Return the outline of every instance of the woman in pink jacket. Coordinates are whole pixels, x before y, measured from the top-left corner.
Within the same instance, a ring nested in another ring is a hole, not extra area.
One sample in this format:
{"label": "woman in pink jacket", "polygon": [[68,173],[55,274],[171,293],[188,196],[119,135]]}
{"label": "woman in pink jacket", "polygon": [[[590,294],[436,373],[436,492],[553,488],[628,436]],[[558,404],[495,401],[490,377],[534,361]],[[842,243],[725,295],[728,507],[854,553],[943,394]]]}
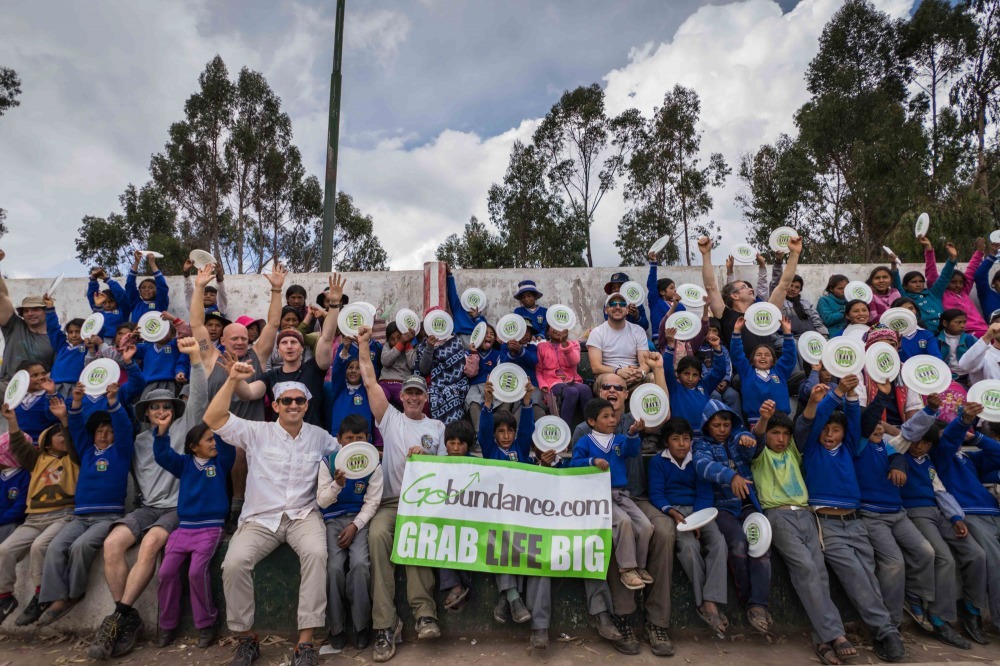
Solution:
{"label": "woman in pink jacket", "polygon": [[535,368],[537,381],[546,399],[550,394],[561,398],[560,417],[572,427],[574,417],[578,409],[582,411],[584,405],[594,397],[589,386],[584,383],[577,370],[581,355],[579,342],[569,340],[567,331],[556,330],[550,325],[547,329],[548,340],[537,345],[538,360]]}
{"label": "woman in pink jacket", "polygon": [[[988,327],[981,312],[969,295],[974,283],[974,276],[984,257],[985,243],[985,238],[977,238],[975,242],[975,250],[964,273],[956,271],[953,275],[942,297],[943,309],[959,309],[966,313],[967,317],[966,332],[979,339],[985,333]],[[925,252],[925,273],[928,283],[932,283],[938,276],[934,250],[930,249]]]}
{"label": "woman in pink jacket", "polygon": [[[870,325],[877,324],[882,314],[891,307],[891,303],[902,296],[900,292],[892,286],[892,274],[889,267],[879,266],[872,270],[866,283],[872,288],[873,298],[869,304],[870,312]],[[893,272],[897,269],[897,257],[892,254],[891,259]]]}

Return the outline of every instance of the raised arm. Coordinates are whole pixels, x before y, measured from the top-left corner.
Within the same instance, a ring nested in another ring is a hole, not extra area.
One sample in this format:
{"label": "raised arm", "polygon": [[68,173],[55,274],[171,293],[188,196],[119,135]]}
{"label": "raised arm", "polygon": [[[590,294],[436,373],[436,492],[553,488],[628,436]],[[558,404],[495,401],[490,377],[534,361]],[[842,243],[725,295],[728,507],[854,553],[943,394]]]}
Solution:
{"label": "raised arm", "polygon": [[[15,314],[15,307],[9,295],[7,285],[1,273],[0,275],[0,327],[5,326]],[[4,258],[0,255],[0,259]],[[3,250],[0,250],[1,255]]]}
{"label": "raised arm", "polygon": [[329,368],[333,361],[333,341],[337,332],[338,318],[343,290],[346,283],[345,279],[340,274],[334,273],[329,278],[329,294],[326,300],[327,314],[323,321],[322,334],[314,349],[314,359],[320,369],[325,370]]}
{"label": "raised arm", "polygon": [[213,431],[217,431],[226,425],[230,418],[230,407],[236,385],[240,382],[254,376],[255,372],[253,366],[247,363],[235,362],[230,365],[227,380],[217,392],[206,409],[203,420]]}
{"label": "raised arm", "polygon": [[194,284],[190,304],[190,325],[193,337],[198,341],[203,360],[206,364],[214,366],[214,362],[218,357],[219,353],[212,341],[205,325],[204,296],[204,289],[213,277],[213,268],[210,263],[198,271],[194,279]]}
{"label": "raised arm", "polygon": [[711,311],[717,318],[721,318],[725,312],[725,307],[711,260],[711,253],[712,247],[711,240],[707,237],[703,236],[698,239],[698,248],[702,255],[702,279],[708,298],[708,305]]}
{"label": "raised arm", "polygon": [[956,267],[957,257],[957,247],[952,243],[948,243],[946,246],[949,256],[942,269],[941,273],[929,288],[932,294],[938,299],[942,298],[952,277]]}
{"label": "raised arm", "polygon": [[275,262],[271,273],[265,275],[270,285],[270,301],[267,319],[258,339],[253,345],[253,349],[257,355],[258,359],[265,359],[269,357],[273,350],[280,320],[282,305],[282,291],[287,271],[282,264]]}
{"label": "raised arm", "polygon": [[788,244],[789,256],[778,283],[772,292],[768,301],[776,306],[780,309],[783,308],[787,290],[795,276],[799,260],[803,247],[803,241],[801,237],[797,236],[789,240]]}
{"label": "raised arm", "polygon": [[358,330],[359,362],[363,382],[368,396],[369,405],[376,423],[381,422],[389,404],[384,392],[378,382],[370,351],[371,329],[363,327]]}

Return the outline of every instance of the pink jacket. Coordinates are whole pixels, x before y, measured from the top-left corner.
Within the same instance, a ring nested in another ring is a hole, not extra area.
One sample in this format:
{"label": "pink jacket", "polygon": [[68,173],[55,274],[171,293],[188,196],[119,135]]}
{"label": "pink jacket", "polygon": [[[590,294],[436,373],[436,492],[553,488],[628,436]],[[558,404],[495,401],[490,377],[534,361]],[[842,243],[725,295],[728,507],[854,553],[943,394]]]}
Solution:
{"label": "pink jacket", "polygon": [[548,341],[542,342],[537,345],[538,360],[535,369],[536,375],[540,388],[549,389],[556,384],[563,383],[580,383],[582,379],[577,371],[581,356],[579,341],[569,340],[567,348]]}
{"label": "pink jacket", "polygon": [[890,287],[889,291],[885,295],[881,295],[873,291],[873,299],[869,305],[870,313],[870,324],[874,325],[878,323],[881,316],[885,311],[891,308],[891,303],[902,296],[897,289]]}
{"label": "pink jacket", "polygon": [[[972,300],[969,295],[974,283],[974,275],[984,257],[984,252],[976,251],[970,260],[964,274],[964,285],[961,293],[957,294],[950,290],[946,290],[942,297],[942,304],[944,309],[959,309],[966,313],[967,317],[966,331],[977,338],[981,338],[988,328],[984,318],[978,307]],[[938,277],[935,254],[933,250],[927,250],[925,254],[925,276],[928,283],[933,283]]]}

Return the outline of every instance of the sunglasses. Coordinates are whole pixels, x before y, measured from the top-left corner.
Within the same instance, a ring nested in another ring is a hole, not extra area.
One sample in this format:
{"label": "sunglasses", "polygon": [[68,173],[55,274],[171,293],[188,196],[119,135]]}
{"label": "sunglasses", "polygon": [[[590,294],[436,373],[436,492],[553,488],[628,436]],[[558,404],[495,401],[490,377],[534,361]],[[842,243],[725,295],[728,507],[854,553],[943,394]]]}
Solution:
{"label": "sunglasses", "polygon": [[608,307],[619,307],[623,308],[629,306],[625,301],[613,300],[608,302]]}
{"label": "sunglasses", "polygon": [[619,392],[626,392],[626,387],[620,385],[610,384],[604,383],[606,384],[601,384],[601,389],[607,391],[611,391],[611,390]]}
{"label": "sunglasses", "polygon": [[282,405],[287,407],[293,404],[300,406],[307,404],[307,398],[299,396],[300,397],[283,397],[278,399],[278,402]]}

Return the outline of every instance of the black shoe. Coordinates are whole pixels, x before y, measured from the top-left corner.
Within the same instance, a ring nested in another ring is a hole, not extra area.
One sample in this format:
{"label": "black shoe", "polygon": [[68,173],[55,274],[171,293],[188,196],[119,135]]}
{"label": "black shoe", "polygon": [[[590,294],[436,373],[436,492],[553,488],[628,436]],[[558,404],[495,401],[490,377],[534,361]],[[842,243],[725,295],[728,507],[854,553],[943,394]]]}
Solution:
{"label": "black shoe", "polygon": [[124,619],[121,613],[116,611],[103,619],[101,624],[95,637],[87,651],[87,656],[92,659],[103,660],[110,658],[120,634],[124,623]]}
{"label": "black shoe", "polygon": [[[0,600],[0,625],[10,615],[11,615],[18,606],[18,600],[12,595]],[[37,602],[37,597],[32,600]]]}
{"label": "black shoe", "polygon": [[230,663],[230,666],[249,666],[260,657],[260,646],[256,634],[239,637],[237,647],[235,651],[234,656]]}
{"label": "black shoe", "polygon": [[370,643],[372,630],[371,627],[366,627],[359,630],[355,629],[353,644],[355,649],[362,650],[367,648]]}
{"label": "black shoe", "polygon": [[111,658],[117,658],[123,656],[133,649],[143,629],[143,622],[138,612],[133,609],[128,615],[124,616],[120,632],[111,652]]}
{"label": "black shoe", "polygon": [[601,637],[610,641],[618,641],[622,639],[622,635],[616,627],[609,612],[605,611],[597,614],[591,614],[589,617],[589,623],[591,627],[596,629]]}
{"label": "black shoe", "polygon": [[623,654],[630,655],[635,655],[639,653],[640,649],[640,644],[633,631],[629,617],[621,617],[612,615],[614,625],[618,630],[621,635],[621,639],[613,642],[613,644],[616,650]]}
{"label": "black shoe", "polygon": [[396,649],[396,644],[401,642],[402,622],[398,617],[394,627],[386,629],[380,629],[376,631],[375,644],[373,650],[373,661],[377,663],[385,662],[389,660],[394,656]]}
{"label": "black shoe", "polygon": [[667,657],[674,656],[675,652],[675,648],[669,636],[666,628],[647,622],[645,625],[646,634],[652,653],[657,656],[663,656]]}
{"label": "black shoe", "polygon": [[504,624],[511,618],[510,607],[505,594],[501,593],[495,605],[493,615],[495,621],[501,624]]}
{"label": "black shoe", "polygon": [[942,624],[933,626],[933,632],[936,638],[942,642],[948,645],[959,649],[968,650],[972,648],[971,643],[963,637],[956,629],[952,627],[950,623],[946,622]]}
{"label": "black shoe", "polygon": [[166,647],[174,642],[176,635],[176,630],[171,629],[169,630],[160,630],[157,642],[157,647],[162,648]]}
{"label": "black shoe", "polygon": [[15,626],[26,626],[37,622],[48,605],[39,603],[37,595],[34,595],[28,605],[15,620]]}
{"label": "black shoe", "polygon": [[987,637],[984,629],[981,615],[974,615],[963,609],[961,613],[961,620],[963,628],[972,640],[982,645],[988,645],[989,641]]}
{"label": "black shoe", "polygon": [[296,648],[293,657],[292,666],[318,666],[318,653],[314,648],[313,643],[299,643]]}
{"label": "black shoe", "polygon": [[515,599],[509,602],[511,615],[514,622],[517,623],[525,623],[531,621],[531,614],[524,602],[520,597],[516,597]]}
{"label": "black shoe", "polygon": [[531,632],[529,640],[529,644],[532,649],[547,649],[549,638],[547,629],[536,629]]}
{"label": "black shoe", "polygon": [[197,646],[200,649],[207,649],[215,642],[216,634],[216,629],[214,625],[199,629],[199,638]]}
{"label": "black shoe", "polygon": [[902,661],[905,657],[905,649],[898,633],[893,633],[880,640],[876,638],[873,641],[873,645],[876,655],[880,660],[888,662],[897,662]]}
{"label": "black shoe", "polygon": [[416,629],[418,636],[418,640],[426,640],[439,638],[441,634],[440,628],[435,618],[428,616],[417,618],[416,625]]}
{"label": "black shoe", "polygon": [[347,644],[347,634],[346,629],[336,634],[333,634],[328,637],[328,643],[330,647],[339,652],[345,648]]}

